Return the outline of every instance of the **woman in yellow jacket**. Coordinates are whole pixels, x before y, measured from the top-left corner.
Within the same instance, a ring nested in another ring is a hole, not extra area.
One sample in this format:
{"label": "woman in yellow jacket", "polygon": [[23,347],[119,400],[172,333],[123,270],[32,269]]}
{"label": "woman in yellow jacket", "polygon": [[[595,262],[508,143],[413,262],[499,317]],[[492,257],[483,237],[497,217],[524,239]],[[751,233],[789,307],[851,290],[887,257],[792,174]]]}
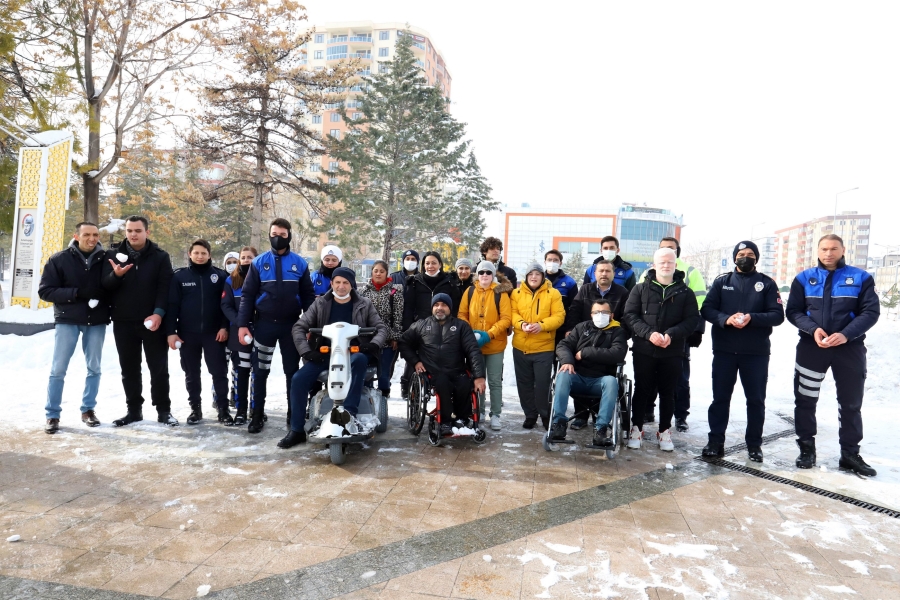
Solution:
{"label": "woman in yellow jacket", "polygon": [[526,417],[522,428],[533,429],[539,415],[545,428],[549,428],[549,420],[551,373],[555,350],[555,331],[563,325],[565,313],[561,295],[545,277],[543,266],[536,262],[529,265],[524,282],[511,294],[512,312],[514,365],[520,402]]}
{"label": "woman in yellow jacket", "polygon": [[509,292],[513,291],[510,282],[498,283],[495,279],[496,268],[491,262],[483,261],[477,265],[475,285],[465,290],[462,294],[458,317],[471,325],[478,338],[485,364],[490,395],[490,419],[491,429],[497,431],[501,429],[500,415],[502,408],[502,380],[504,353],[507,344],[508,330],[511,326],[512,316]]}

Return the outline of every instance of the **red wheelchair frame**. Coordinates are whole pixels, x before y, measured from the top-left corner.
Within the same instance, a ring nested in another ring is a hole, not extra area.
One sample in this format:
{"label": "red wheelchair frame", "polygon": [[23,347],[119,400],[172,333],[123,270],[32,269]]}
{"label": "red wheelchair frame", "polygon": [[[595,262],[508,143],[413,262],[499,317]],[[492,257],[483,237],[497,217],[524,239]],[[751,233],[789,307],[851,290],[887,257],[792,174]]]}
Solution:
{"label": "red wheelchair frame", "polygon": [[[483,394],[476,393],[473,386],[471,390],[472,408],[472,428],[475,434],[440,434],[441,419],[440,414],[440,398],[435,389],[431,377],[426,373],[414,373],[409,389],[407,403],[407,424],[411,433],[418,436],[423,429],[426,417],[429,421],[428,430],[428,442],[434,446],[440,446],[444,438],[471,437],[476,444],[483,444],[486,440],[486,432],[480,428],[481,411],[484,401]],[[429,411],[428,406],[429,401],[433,396],[435,400],[434,408]],[[471,373],[467,373],[471,380]]]}

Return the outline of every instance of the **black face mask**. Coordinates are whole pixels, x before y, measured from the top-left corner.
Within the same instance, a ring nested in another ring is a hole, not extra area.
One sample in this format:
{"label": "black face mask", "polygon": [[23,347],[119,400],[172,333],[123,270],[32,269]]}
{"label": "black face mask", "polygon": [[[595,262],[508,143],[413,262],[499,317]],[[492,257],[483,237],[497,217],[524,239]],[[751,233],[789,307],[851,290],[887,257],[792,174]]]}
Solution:
{"label": "black face mask", "polygon": [[735,260],[735,264],[741,272],[746,273],[752,272],[755,268],[756,260],[752,257],[740,257]]}
{"label": "black face mask", "polygon": [[274,250],[279,251],[289,248],[292,235],[289,231],[288,237],[272,236],[269,238],[271,246]]}
{"label": "black face mask", "polygon": [[245,265],[239,265],[238,268],[239,271],[242,276],[246,276],[249,271],[250,265],[251,264],[247,264]]}

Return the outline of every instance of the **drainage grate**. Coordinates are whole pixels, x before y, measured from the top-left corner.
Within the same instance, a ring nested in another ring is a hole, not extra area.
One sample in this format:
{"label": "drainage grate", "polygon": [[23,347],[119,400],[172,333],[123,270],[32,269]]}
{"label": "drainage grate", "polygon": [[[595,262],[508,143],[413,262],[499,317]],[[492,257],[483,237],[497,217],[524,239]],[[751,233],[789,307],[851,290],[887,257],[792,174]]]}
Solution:
{"label": "drainage grate", "polygon": [[[772,441],[794,435],[795,431],[794,429],[784,430],[784,431],[768,435],[762,438],[762,445]],[[739,451],[747,449],[747,443],[741,443],[736,445],[725,448],[724,451],[725,455],[733,454]]]}
{"label": "drainage grate", "polygon": [[843,502],[881,514],[895,518],[900,518],[900,511],[863,501],[844,495],[775,475],[759,470],[751,468],[722,459],[709,458],[700,459],[709,464],[722,467],[771,481],[783,484],[822,496]]}

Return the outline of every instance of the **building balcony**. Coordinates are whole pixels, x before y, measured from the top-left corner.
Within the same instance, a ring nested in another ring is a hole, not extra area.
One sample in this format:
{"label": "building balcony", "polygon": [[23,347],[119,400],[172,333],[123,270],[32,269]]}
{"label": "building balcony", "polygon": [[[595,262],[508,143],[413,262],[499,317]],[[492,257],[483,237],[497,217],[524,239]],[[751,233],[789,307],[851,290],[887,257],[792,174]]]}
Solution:
{"label": "building balcony", "polygon": [[353,35],[348,37],[347,38],[347,43],[354,44],[370,45],[373,43],[373,39],[371,35]]}
{"label": "building balcony", "polygon": [[328,39],[327,42],[329,45],[337,43],[347,43],[349,36],[345,35],[339,36],[334,36]]}

